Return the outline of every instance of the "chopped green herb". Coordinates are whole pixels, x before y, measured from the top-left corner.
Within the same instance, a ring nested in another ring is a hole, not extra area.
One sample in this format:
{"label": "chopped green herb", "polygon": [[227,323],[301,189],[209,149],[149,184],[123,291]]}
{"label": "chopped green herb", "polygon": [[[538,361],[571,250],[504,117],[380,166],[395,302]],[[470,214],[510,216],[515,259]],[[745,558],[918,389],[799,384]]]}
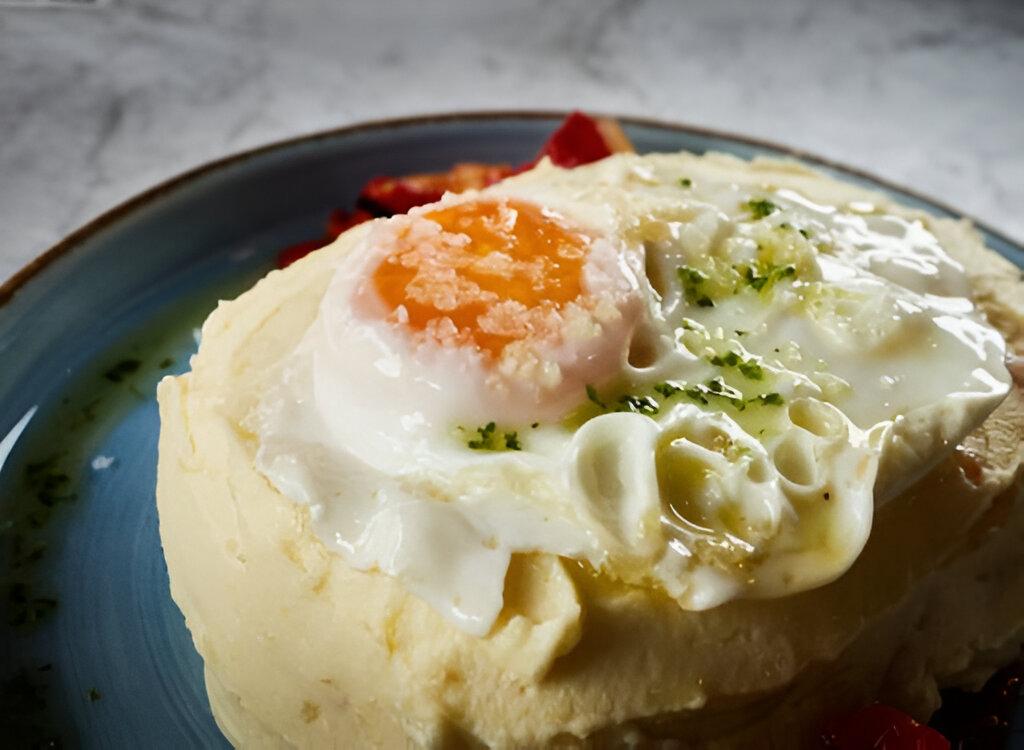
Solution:
{"label": "chopped green herb", "polygon": [[595,404],[603,409],[607,408],[605,404],[600,399],[597,394],[596,389],[592,385],[588,384],[586,386],[586,392],[589,400]]}
{"label": "chopped green herb", "polygon": [[775,265],[756,263],[751,265],[743,267],[744,280],[754,289],[759,292],[769,288],[777,282],[796,275],[796,266],[792,264],[782,265]]}
{"label": "chopped green herb", "polygon": [[[85,422],[90,422],[95,420],[97,416],[97,411],[102,402],[102,399],[96,398],[81,407],[81,415]],[[73,422],[72,429],[77,424]]]}
{"label": "chopped green herb", "polygon": [[467,444],[469,448],[476,450],[490,449],[496,427],[495,423],[492,421],[485,426],[481,427],[476,430],[480,438],[469,440]]}
{"label": "chopped green herb", "polygon": [[709,403],[712,398],[725,400],[739,410],[744,410],[746,403],[738,390],[727,385],[720,377],[716,377],[706,383],[689,386],[684,390],[684,394],[693,400],[705,405]]}
{"label": "chopped green herb", "polygon": [[804,228],[800,228],[798,231],[805,239],[809,239],[810,235],[808,231]]}
{"label": "chopped green herb", "polygon": [[467,442],[469,448],[475,450],[486,450],[490,451],[507,450],[522,451],[522,446],[518,438],[517,432],[509,432],[503,433],[499,436],[494,422],[489,422],[486,426],[477,428],[478,437]]}
{"label": "chopped green herb", "polygon": [[678,184],[682,187],[686,188],[690,188],[692,185],[692,181],[689,177],[685,177],[680,179]]}
{"label": "chopped green herb", "polygon": [[654,390],[666,398],[670,398],[684,390],[685,386],[671,381],[665,381],[654,385]]}
{"label": "chopped green herb", "polygon": [[746,405],[741,392],[725,383],[720,377],[716,377],[706,383],[690,385],[672,381],[665,381],[654,385],[654,390],[667,399],[680,394],[702,405],[708,405],[712,399],[720,399],[728,402],[739,410],[743,410]]}
{"label": "chopped green herb", "polygon": [[100,692],[96,687],[91,687],[87,694],[90,702],[95,702],[103,698]]}
{"label": "chopped green herb", "polygon": [[108,371],[104,373],[104,377],[113,382],[121,382],[127,377],[138,371],[141,366],[141,361],[136,359],[125,359],[118,363]]}
{"label": "chopped green herb", "polygon": [[751,211],[755,219],[760,219],[768,216],[779,209],[772,201],[765,199],[752,199],[743,204],[747,208]]}
{"label": "chopped green herb", "polygon": [[[76,493],[72,491],[72,480],[69,474],[61,470],[60,461],[64,454],[56,453],[43,460],[26,464],[24,470],[24,475],[26,487],[30,493],[34,495],[37,502],[42,506],[41,513],[37,514],[40,525],[48,518],[48,510],[60,503],[76,501],[77,497]],[[29,519],[33,524],[37,523],[30,514]]]}
{"label": "chopped green herb", "polygon": [[535,428],[539,427],[539,422],[534,422],[530,425],[532,429],[537,429]]}
{"label": "chopped green herb", "polygon": [[22,665],[15,671],[13,662],[5,672],[0,688],[3,696],[4,747],[57,748],[64,747],[68,745],[53,728],[54,714],[50,698],[51,686],[43,668],[32,668]]}
{"label": "chopped green herb", "polygon": [[740,357],[735,351],[730,351],[723,355],[715,355],[709,358],[709,362],[713,365],[720,366],[736,367],[741,361]]}
{"label": "chopped green herb", "polygon": [[741,374],[752,380],[762,380],[764,375],[763,369],[759,364],[751,360],[747,360],[739,364],[738,368]]}
{"label": "chopped green herb", "polygon": [[649,416],[654,416],[659,412],[660,406],[654,399],[647,397],[628,395],[623,395],[617,400],[621,410]]}
{"label": "chopped green herb", "polygon": [[749,379],[756,380],[762,380],[764,375],[763,368],[753,359],[744,358],[735,351],[730,351],[723,355],[717,354],[708,358],[710,364],[721,367],[733,367],[738,369],[740,373]]}
{"label": "chopped green herb", "polygon": [[29,584],[22,582],[16,582],[11,585],[9,591],[9,598],[12,608],[7,622],[14,627],[34,624],[44,619],[56,610],[59,601],[53,597],[35,596]]}
{"label": "chopped green herb", "polygon": [[783,397],[778,392],[772,392],[763,394],[750,399],[750,403],[757,403],[765,405],[782,405],[784,402]]}
{"label": "chopped green herb", "polygon": [[702,307],[713,307],[714,303],[708,295],[702,289],[703,284],[709,280],[708,275],[700,270],[691,266],[681,266],[677,268],[677,273],[682,283],[684,295],[689,303]]}
{"label": "chopped green herb", "polygon": [[707,281],[709,277],[703,272],[691,266],[679,266],[677,272],[683,282],[692,286],[697,286]]}
{"label": "chopped green herb", "polygon": [[26,540],[23,536],[19,535],[15,538],[14,545],[14,551],[12,567],[19,568],[39,561],[44,556],[47,544],[45,540],[37,540],[30,544]]}

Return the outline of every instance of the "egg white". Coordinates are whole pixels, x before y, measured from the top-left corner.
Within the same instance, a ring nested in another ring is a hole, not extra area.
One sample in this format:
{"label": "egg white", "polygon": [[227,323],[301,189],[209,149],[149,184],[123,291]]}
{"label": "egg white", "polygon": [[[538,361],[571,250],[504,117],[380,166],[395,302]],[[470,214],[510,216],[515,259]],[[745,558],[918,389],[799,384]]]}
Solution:
{"label": "egg white", "polygon": [[[974,313],[962,271],[919,223],[850,206],[822,206],[791,190],[725,179],[718,167],[683,156],[621,156],[587,167],[565,171],[548,165],[485,190],[484,197],[511,196],[542,205],[597,235],[584,271],[585,288],[610,300],[598,331],[538,347],[520,365],[497,369],[477,350],[412,342],[400,325],[365,312],[366,281],[392,242],[396,228],[425,221],[421,213],[384,222],[337,267],[316,319],[285,363],[250,421],[261,442],[256,465],[283,493],[309,506],[319,537],[355,568],[386,571],[470,634],[486,635],[501,610],[503,581],[513,553],[544,552],[577,559],[617,579],[665,591],[687,609],[704,609],[738,597],[780,596],[831,581],[851,565],[867,538],[875,505],[933,464],[949,444],[978,423],[1008,392],[1003,340]],[[472,444],[492,422],[497,436],[513,435],[521,450],[475,450]],[[638,399],[651,399],[658,412],[645,414]],[[446,197],[446,203],[480,199],[472,194]]]}

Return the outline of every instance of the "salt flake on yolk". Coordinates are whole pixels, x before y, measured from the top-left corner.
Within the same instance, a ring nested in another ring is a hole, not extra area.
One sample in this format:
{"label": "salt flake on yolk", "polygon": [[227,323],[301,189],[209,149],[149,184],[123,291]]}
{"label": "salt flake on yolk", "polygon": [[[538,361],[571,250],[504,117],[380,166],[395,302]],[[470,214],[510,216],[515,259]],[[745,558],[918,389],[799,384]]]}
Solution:
{"label": "salt flake on yolk", "polygon": [[528,202],[513,198],[468,201],[436,209],[418,216],[440,227],[436,233],[425,235],[408,229],[396,237],[393,247],[372,274],[373,286],[385,305],[389,319],[444,344],[469,345],[491,357],[499,357],[507,345],[516,341],[548,339],[560,335],[567,306],[583,298],[582,273],[592,236],[559,215]]}

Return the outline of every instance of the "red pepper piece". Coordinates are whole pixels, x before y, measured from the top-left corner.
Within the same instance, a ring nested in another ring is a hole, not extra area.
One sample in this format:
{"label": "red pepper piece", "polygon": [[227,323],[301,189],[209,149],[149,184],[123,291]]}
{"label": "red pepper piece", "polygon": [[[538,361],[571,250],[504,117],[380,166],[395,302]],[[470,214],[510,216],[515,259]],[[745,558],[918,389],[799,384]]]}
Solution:
{"label": "red pepper piece", "polygon": [[327,235],[332,238],[335,238],[348,229],[366,221],[372,220],[375,216],[368,211],[361,209],[356,209],[350,212],[340,209],[336,209],[329,214],[326,226]]}
{"label": "red pepper piece", "polygon": [[328,217],[326,226],[327,236],[319,239],[299,242],[286,248],[277,255],[276,264],[278,268],[283,268],[303,257],[329,244],[343,232],[356,225],[376,218],[370,212],[360,209],[349,212],[338,209],[331,212]]}
{"label": "red pepper piece", "polygon": [[593,162],[611,155],[613,151],[601,130],[596,120],[578,111],[573,111],[561,125],[547,140],[538,155],[537,160],[547,155],[556,166],[569,168]]}
{"label": "red pepper piece", "polygon": [[615,152],[634,149],[617,123],[608,119],[595,119],[577,111],[569,115],[545,143],[536,159],[515,169],[506,164],[491,164],[467,162],[459,163],[446,172],[416,174],[400,177],[381,176],[370,180],[363,188],[357,200],[358,208],[350,212],[339,209],[331,213],[327,222],[328,238],[295,244],[278,255],[277,265],[283,268],[306,254],[326,244],[350,227],[376,217],[405,213],[414,207],[439,201],[445,192],[461,192],[471,189],[482,189],[511,175],[531,168],[541,157],[548,156],[558,166],[569,168],[599,160]]}
{"label": "red pepper piece", "polygon": [[333,237],[326,237],[315,240],[302,241],[294,244],[287,247],[278,254],[276,260],[276,264],[278,268],[284,268],[310,253],[323,247],[333,241]]}
{"label": "red pepper piece", "polygon": [[950,750],[950,742],[934,729],[919,723],[903,712],[891,707],[876,703],[831,724],[822,735],[821,747],[838,750]]}
{"label": "red pepper piece", "polygon": [[457,164],[447,172],[415,174],[402,177],[380,177],[370,180],[364,187],[359,196],[358,203],[375,214],[384,216],[403,213],[414,207],[439,201],[445,192],[462,192],[469,189],[479,189],[498,181],[512,173],[512,169],[507,165],[494,165],[465,162]]}
{"label": "red pepper piece", "polygon": [[617,151],[632,150],[631,144],[614,121],[594,119],[578,111],[571,113],[545,143],[536,159],[514,170],[506,164],[495,165],[467,162],[457,164],[447,172],[414,174],[402,177],[378,177],[369,181],[360,193],[358,204],[376,215],[383,216],[405,213],[414,207],[438,201],[445,192],[462,192],[469,189],[481,189],[517,172],[530,168],[542,157],[547,156],[558,166],[569,168],[599,160]]}
{"label": "red pepper piece", "polygon": [[359,196],[359,205],[364,206],[375,214],[384,216],[405,213],[413,207],[437,201],[443,196],[444,189],[432,175],[415,175],[403,178],[385,177],[378,177],[371,180],[365,185]]}
{"label": "red pepper piece", "polygon": [[452,185],[447,189],[454,192],[459,192],[469,189],[481,189],[497,182],[512,174],[514,170],[507,164],[492,164],[469,162],[462,162],[455,165],[449,173]]}

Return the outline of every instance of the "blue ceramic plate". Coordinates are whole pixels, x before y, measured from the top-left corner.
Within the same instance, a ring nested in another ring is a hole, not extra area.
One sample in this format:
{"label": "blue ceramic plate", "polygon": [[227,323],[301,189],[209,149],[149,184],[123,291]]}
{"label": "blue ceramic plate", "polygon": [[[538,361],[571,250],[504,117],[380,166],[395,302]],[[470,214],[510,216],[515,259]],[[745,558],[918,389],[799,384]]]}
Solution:
{"label": "blue ceramic plate", "polygon": [[[531,158],[562,118],[560,114],[487,114],[414,119],[372,124],[290,141],[217,162],[164,184],[118,208],[78,231],[0,289],[0,656],[0,744],[87,747],[226,747],[206,703],[200,662],[178,610],[172,602],[159,541],[154,495],[158,418],[153,386],[162,375],[184,371],[195,347],[194,332],[219,298],[235,296],[268,270],[281,247],[321,235],[325,217],[332,208],[352,205],[360,187],[373,176],[445,169],[456,161],[521,162]],[[746,157],[762,154],[795,156],[843,178],[894,194],[899,200],[947,216],[953,212],[869,177],[763,143],[664,124],[625,120],[625,130],[639,150],[720,150]],[[1024,251],[996,233],[984,231],[989,246],[1024,266]]]}

